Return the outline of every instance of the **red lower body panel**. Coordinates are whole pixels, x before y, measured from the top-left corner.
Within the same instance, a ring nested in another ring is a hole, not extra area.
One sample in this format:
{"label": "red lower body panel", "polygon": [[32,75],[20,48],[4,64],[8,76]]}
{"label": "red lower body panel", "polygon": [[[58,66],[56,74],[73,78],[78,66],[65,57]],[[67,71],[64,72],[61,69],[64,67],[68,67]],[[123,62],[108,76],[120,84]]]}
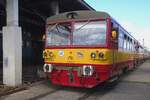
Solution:
{"label": "red lower body panel", "polygon": [[53,70],[50,74],[49,72],[50,76],[50,79],[53,84],[61,85],[66,86],[82,87],[91,88],[109,79],[110,75],[110,66],[94,66],[95,70],[92,76],[86,76],[80,75],[79,77],[78,72],[77,70]]}
{"label": "red lower body panel", "polygon": [[[82,66],[84,65],[77,64],[79,65],[75,64],[68,64],[70,65],[66,64],[67,65],[63,64],[58,64],[59,69],[58,70],[56,69],[52,70],[52,72],[47,74],[51,75],[50,76],[50,79],[53,84],[61,85],[65,86],[82,87],[91,88],[103,82],[108,80],[110,78],[114,76],[119,75],[120,71],[124,69],[127,65],[129,70],[132,69],[133,69],[133,62],[135,61],[129,61],[125,62],[119,63],[112,65],[92,65],[94,68],[94,72],[92,76],[83,76],[82,74],[82,70],[80,70],[80,76],[79,74],[79,70],[76,70],[76,68],[78,68],[82,69]],[[67,68],[72,67],[72,70],[64,69],[62,69],[60,68],[65,66]],[[53,64],[56,65],[57,67],[57,64]]]}

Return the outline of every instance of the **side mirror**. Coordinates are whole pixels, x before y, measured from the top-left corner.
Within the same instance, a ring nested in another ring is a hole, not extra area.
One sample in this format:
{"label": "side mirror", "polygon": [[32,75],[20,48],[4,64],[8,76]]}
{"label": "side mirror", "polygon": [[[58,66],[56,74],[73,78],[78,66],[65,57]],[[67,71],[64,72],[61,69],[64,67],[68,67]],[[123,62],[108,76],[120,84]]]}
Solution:
{"label": "side mirror", "polygon": [[117,37],[117,31],[113,30],[111,33],[112,39],[116,39]]}
{"label": "side mirror", "polygon": [[112,29],[111,34],[112,39],[117,39],[118,35],[118,30],[119,29],[116,28]]}

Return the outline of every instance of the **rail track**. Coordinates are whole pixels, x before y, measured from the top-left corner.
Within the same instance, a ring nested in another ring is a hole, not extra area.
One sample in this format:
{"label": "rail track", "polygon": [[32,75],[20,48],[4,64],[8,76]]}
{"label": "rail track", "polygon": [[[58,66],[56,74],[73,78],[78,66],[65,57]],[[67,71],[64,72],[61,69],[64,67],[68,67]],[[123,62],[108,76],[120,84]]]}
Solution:
{"label": "rail track", "polygon": [[[54,90],[50,91],[40,95],[34,97],[27,100],[43,100],[43,98],[48,98],[46,97],[55,98],[59,98],[60,100],[63,98],[59,97],[56,96],[61,96],[58,94],[62,93],[60,94],[62,95],[66,95],[63,97],[67,97],[67,96],[69,97],[70,95],[74,96],[72,95],[76,96],[76,100],[97,100],[97,98],[99,98],[103,96],[113,89],[113,87],[109,87],[108,89],[108,86],[102,85],[100,86],[98,86],[94,88],[90,89],[82,88],[81,90],[81,88],[65,87],[53,87]],[[78,98],[77,96],[78,94]]]}
{"label": "rail track", "polygon": [[99,86],[94,87],[94,88],[89,90],[89,91],[79,98],[77,99],[80,100],[97,100],[97,98],[99,98],[103,96],[113,89],[115,87],[116,83],[112,85],[105,83]]}
{"label": "rail track", "polygon": [[33,68],[32,69],[33,65],[32,67],[24,68],[23,71],[22,80],[23,78],[23,85],[16,87],[11,87],[3,85],[3,81],[2,72],[3,70],[1,65],[0,67],[0,97],[3,96],[7,95],[20,91],[28,89],[28,87],[35,83],[39,82],[43,80],[42,78],[38,78]]}
{"label": "rail track", "polygon": [[37,100],[44,97],[48,95],[50,95],[59,91],[60,90],[62,90],[62,87],[60,87],[52,91],[48,92],[45,93],[34,97],[27,100]]}

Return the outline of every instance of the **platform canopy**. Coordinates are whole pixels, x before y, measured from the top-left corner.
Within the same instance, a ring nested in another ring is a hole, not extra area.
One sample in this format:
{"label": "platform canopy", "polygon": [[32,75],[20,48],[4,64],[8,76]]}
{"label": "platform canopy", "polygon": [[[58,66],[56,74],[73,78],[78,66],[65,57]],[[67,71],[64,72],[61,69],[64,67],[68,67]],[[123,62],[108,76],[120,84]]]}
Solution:
{"label": "platform canopy", "polygon": [[[20,26],[25,27],[27,27],[29,23],[30,24],[38,26],[43,26],[45,23],[46,18],[54,14],[52,13],[51,8],[51,2],[53,1],[57,1],[55,0],[19,0],[19,22]],[[80,10],[95,10],[87,4],[84,0],[58,0],[59,4],[59,13],[71,11]],[[6,25],[6,9],[5,4],[6,6],[6,0],[0,0],[0,30],[3,28],[1,27]]]}

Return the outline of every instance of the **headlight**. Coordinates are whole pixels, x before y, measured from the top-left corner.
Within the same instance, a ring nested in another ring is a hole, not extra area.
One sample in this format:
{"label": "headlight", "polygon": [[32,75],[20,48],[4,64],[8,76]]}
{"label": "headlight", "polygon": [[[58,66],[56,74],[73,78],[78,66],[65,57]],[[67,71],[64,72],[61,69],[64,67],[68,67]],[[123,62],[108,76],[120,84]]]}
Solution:
{"label": "headlight", "polygon": [[83,68],[83,75],[88,76],[92,76],[94,71],[92,66],[87,65],[89,66],[84,65]]}
{"label": "headlight", "polygon": [[99,53],[99,58],[102,59],[104,58],[104,53],[102,52]]}
{"label": "headlight", "polygon": [[47,56],[47,54],[44,50],[43,52],[43,58],[46,58]]}
{"label": "headlight", "polygon": [[52,65],[50,64],[44,64],[43,68],[44,72],[52,72]]}
{"label": "headlight", "polygon": [[55,55],[51,52],[49,52],[49,56],[52,57]]}
{"label": "headlight", "polygon": [[94,59],[96,58],[96,53],[91,53],[91,58]]}

